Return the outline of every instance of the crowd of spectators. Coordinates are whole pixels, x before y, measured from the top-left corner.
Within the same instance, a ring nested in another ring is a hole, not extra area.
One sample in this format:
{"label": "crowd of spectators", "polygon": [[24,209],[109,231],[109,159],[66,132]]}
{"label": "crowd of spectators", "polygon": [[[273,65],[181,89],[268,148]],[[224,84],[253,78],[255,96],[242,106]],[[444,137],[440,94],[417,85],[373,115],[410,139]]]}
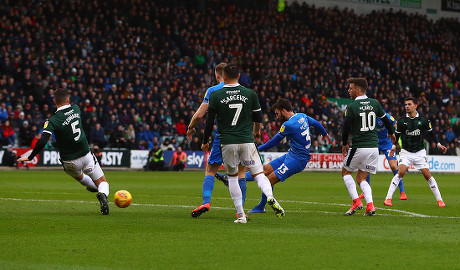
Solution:
{"label": "crowd of spectators", "polygon": [[[420,101],[419,112],[432,120],[435,133],[453,155],[460,139],[460,109],[459,86],[460,48],[459,21],[451,19],[429,20],[424,16],[398,11],[377,11],[364,15],[357,15],[351,9],[323,8],[294,2],[279,13],[269,0],[245,1],[189,1],[181,0],[159,1],[124,0],[102,1],[5,1],[0,7],[0,100],[1,144],[28,147],[39,134],[45,120],[54,113],[53,90],[59,86],[70,90],[72,103],[78,104],[82,110],[83,126],[90,143],[105,147],[124,147],[132,149],[151,149],[156,142],[164,149],[200,150],[200,133],[190,141],[183,141],[189,121],[201,102],[206,89],[215,84],[213,69],[219,62],[236,62],[241,68],[240,83],[256,90],[264,113],[263,141],[267,141],[276,134],[280,125],[270,108],[277,98],[283,97],[292,101],[295,111],[306,113],[324,124],[334,143],[333,148],[312,131],[314,153],[340,150],[343,109],[330,100],[349,99],[346,80],[351,76],[365,76],[369,82],[368,96],[378,99],[386,111],[397,118],[404,115],[404,97],[415,96]],[[276,149],[282,151],[289,147],[284,143]]]}

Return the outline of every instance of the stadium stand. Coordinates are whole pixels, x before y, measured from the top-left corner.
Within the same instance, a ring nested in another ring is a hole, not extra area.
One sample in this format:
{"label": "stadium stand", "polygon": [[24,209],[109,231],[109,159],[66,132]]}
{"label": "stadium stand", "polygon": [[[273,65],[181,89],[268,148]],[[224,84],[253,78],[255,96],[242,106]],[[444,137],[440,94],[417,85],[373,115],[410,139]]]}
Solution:
{"label": "stadium stand", "polygon": [[[458,20],[443,19],[433,22],[423,16],[391,11],[375,11],[370,14],[358,15],[349,9],[319,8],[305,4],[292,3],[280,14],[270,1],[128,1],[116,0],[111,1],[5,1],[0,7],[0,101],[1,143],[28,147],[45,120],[55,111],[51,89],[58,87],[68,88],[72,93],[71,100],[82,108],[84,127],[90,143],[135,149],[153,148],[153,135],[161,144],[164,139],[174,137],[183,138],[184,128],[199,105],[206,89],[215,84],[213,69],[220,62],[236,62],[241,68],[241,84],[257,90],[264,113],[264,141],[275,135],[279,126],[270,107],[278,97],[291,99],[296,111],[306,113],[323,123],[333,139],[339,143],[344,114],[332,100],[348,99],[346,79],[351,76],[365,76],[370,83],[368,95],[379,100],[390,114],[398,118],[404,114],[403,99],[410,95],[417,97],[421,105],[419,111],[434,123],[436,135],[451,149],[460,143],[460,102],[459,93],[460,41]],[[318,142],[320,151],[328,152],[327,144],[314,136]],[[287,149],[281,145],[278,150]]]}

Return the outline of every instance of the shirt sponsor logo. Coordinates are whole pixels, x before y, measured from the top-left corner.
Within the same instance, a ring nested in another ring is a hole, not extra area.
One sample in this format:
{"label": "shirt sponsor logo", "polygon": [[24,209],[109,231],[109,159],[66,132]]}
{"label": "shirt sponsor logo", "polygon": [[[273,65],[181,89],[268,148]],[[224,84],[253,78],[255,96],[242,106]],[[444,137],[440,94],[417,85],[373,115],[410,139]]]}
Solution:
{"label": "shirt sponsor logo", "polygon": [[228,94],[236,94],[240,93],[240,90],[229,90],[225,92]]}
{"label": "shirt sponsor logo", "polygon": [[64,113],[64,115],[68,116],[69,115],[73,113],[75,111],[73,109],[69,111]]}
{"label": "shirt sponsor logo", "polygon": [[417,129],[413,131],[407,131],[406,129],[406,135],[411,136],[419,136],[421,133],[420,129]]}

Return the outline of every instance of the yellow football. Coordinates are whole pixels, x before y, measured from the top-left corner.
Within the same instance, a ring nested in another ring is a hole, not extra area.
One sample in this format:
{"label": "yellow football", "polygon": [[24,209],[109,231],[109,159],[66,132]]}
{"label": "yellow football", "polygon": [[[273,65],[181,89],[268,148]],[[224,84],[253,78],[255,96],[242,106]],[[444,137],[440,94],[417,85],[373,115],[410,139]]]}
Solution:
{"label": "yellow football", "polygon": [[115,203],[118,207],[123,208],[127,207],[131,204],[132,198],[132,196],[128,191],[124,190],[118,190],[114,195],[114,201]]}

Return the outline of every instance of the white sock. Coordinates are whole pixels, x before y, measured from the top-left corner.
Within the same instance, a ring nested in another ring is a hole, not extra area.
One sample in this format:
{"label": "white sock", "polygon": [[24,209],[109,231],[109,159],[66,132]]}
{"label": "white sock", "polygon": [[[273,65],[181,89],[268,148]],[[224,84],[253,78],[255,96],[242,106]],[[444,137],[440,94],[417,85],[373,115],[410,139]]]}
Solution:
{"label": "white sock", "polygon": [[244,217],[244,214],[242,199],[242,194],[238,181],[238,176],[228,176],[228,181],[230,194],[237,212],[239,217],[242,213]]}
{"label": "white sock", "polygon": [[428,181],[428,183],[432,191],[435,196],[437,201],[442,200],[441,194],[438,187],[436,180],[435,181],[434,177],[431,177]]}
{"label": "white sock", "polygon": [[103,193],[108,197],[109,193],[109,184],[105,181],[104,181],[100,183],[97,188],[99,193],[100,192]]}
{"label": "white sock", "polygon": [[391,181],[389,189],[387,194],[386,199],[392,199],[392,197],[395,191],[398,186],[401,179],[399,175],[400,174],[395,174]]}
{"label": "white sock", "polygon": [[83,185],[94,189],[98,189],[97,188],[93,181],[88,175],[84,174],[83,175],[83,176],[82,180],[78,181]]}
{"label": "white sock", "polygon": [[254,179],[257,183],[260,190],[266,195],[267,199],[269,199],[273,198],[273,192],[271,184],[268,178],[262,173],[254,177]]}
{"label": "white sock", "polygon": [[366,203],[369,203],[373,202],[372,193],[372,191],[371,187],[367,181],[363,181],[360,183],[360,187],[363,192]]}
{"label": "white sock", "polygon": [[350,175],[344,175],[343,178],[345,185],[353,201],[359,197],[357,191],[355,182],[352,176]]}

